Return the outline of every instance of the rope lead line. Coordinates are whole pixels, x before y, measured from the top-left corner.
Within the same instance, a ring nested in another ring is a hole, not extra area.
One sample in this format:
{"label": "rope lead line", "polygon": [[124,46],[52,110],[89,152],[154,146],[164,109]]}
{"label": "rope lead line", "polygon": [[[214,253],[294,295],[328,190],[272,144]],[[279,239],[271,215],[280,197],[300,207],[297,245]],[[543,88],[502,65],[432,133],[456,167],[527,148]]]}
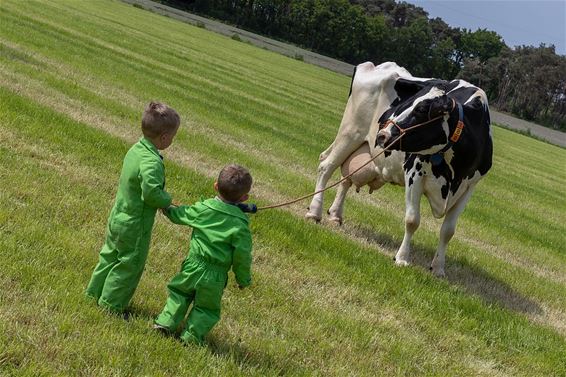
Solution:
{"label": "rope lead line", "polygon": [[402,133],[388,146],[390,147],[385,148],[379,153],[375,156],[370,159],[358,168],[349,174],[333,184],[315,192],[300,197],[290,201],[278,204],[261,207],[257,207],[257,211],[261,210],[270,209],[286,206],[303,200],[325,191],[336,186],[344,181],[349,178],[371,162],[381,155],[405,135],[406,134]]}

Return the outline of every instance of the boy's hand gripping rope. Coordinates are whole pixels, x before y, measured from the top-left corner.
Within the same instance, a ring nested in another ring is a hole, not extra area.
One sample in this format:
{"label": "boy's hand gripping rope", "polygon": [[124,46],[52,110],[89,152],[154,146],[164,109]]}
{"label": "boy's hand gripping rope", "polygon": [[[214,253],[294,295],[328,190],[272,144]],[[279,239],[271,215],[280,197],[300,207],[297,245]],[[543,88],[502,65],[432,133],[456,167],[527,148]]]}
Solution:
{"label": "boy's hand gripping rope", "polygon": [[286,206],[300,201],[325,191],[331,188],[336,186],[352,176],[368,164],[373,161],[387,150],[405,135],[405,133],[401,133],[388,147],[382,149],[382,151],[375,156],[370,159],[358,168],[349,174],[333,184],[315,192],[305,195],[293,200],[286,202],[273,205],[266,206],[260,207],[256,207],[255,204],[251,204],[252,208],[246,212],[254,213],[260,210],[271,209]]}

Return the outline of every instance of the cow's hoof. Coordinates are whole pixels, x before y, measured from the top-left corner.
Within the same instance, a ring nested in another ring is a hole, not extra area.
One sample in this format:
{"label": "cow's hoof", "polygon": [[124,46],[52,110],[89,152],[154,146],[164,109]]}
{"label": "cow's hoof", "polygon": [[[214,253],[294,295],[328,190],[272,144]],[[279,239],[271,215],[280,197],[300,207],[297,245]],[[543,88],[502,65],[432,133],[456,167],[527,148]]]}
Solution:
{"label": "cow's hoof", "polygon": [[329,216],[329,221],[335,224],[335,225],[342,226],[343,222],[342,218],[335,216],[331,216],[330,218]]}
{"label": "cow's hoof", "polygon": [[305,218],[316,222],[316,223],[320,223],[321,219],[321,216],[316,214],[314,214],[310,212],[308,212],[305,216]]}
{"label": "cow's hoof", "polygon": [[410,265],[409,261],[405,260],[397,259],[395,257],[395,263],[396,265],[401,267],[405,267]]}

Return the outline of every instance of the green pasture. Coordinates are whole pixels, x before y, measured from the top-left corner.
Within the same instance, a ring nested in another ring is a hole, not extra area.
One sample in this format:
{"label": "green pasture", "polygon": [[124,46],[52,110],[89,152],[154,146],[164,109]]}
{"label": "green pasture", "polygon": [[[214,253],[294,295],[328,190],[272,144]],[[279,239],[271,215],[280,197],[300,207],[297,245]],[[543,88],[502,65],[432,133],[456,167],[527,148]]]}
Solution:
{"label": "green pasture", "polygon": [[[82,296],[102,245],[107,217],[111,209],[124,153],[140,137],[140,117],[146,103],[156,98],[180,111],[182,127],[172,148],[165,151],[167,187],[176,200],[188,203],[213,195],[212,184],[221,166],[234,161],[249,167],[255,179],[252,201],[265,205],[295,198],[313,190],[319,153],[333,141],[347,98],[350,78],[116,1],[34,1],[0,0],[0,375],[170,376],[305,375],[359,376],[394,375],[481,376],[566,376],[566,150],[494,126],[494,168],[479,185],[460,221],[448,251],[445,280],[433,277],[427,270],[437,243],[440,221],[433,219],[423,199],[423,220],[413,245],[414,267],[397,268],[391,260],[403,237],[404,190],[390,185],[373,194],[351,192],[346,204],[345,225],[313,224],[303,218],[308,201],[280,210],[265,211],[251,217],[254,242],[254,286],[238,291],[232,277],[224,296],[222,320],[208,338],[209,347],[186,347],[153,331],[150,325],[166,300],[166,284],[179,267],[188,249],[189,229],[170,224],[158,215],[146,271],[132,303],[130,320],[106,314]],[[328,208],[335,193],[331,189],[325,200]]]}

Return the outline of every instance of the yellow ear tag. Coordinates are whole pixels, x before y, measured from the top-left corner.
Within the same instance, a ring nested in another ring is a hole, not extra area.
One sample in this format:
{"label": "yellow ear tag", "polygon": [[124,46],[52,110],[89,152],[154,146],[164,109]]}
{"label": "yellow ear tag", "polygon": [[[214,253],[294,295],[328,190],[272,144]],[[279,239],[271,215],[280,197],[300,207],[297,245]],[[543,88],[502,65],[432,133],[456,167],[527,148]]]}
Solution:
{"label": "yellow ear tag", "polygon": [[461,121],[458,121],[456,128],[450,140],[454,143],[458,141],[461,135],[464,125],[465,124]]}

